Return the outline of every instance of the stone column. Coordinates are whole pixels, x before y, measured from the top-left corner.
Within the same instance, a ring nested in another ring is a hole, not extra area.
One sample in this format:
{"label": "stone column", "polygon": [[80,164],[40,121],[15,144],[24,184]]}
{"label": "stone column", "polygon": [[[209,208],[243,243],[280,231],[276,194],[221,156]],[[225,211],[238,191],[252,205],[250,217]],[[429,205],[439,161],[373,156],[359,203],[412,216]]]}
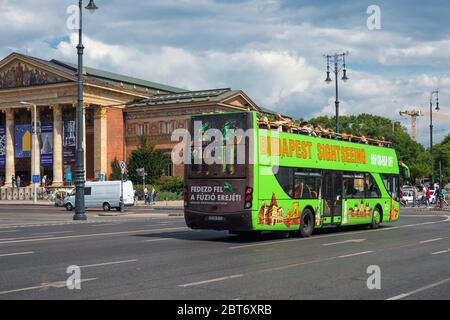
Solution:
{"label": "stone column", "polygon": [[108,169],[107,156],[107,108],[97,107],[94,111],[94,171],[97,179],[98,173],[102,173],[106,175]]}
{"label": "stone column", "polygon": [[86,117],[86,108],[90,107],[88,103],[84,103],[83,106],[83,137],[84,163],[84,179],[86,182],[87,172],[87,155],[86,140],[87,135]]}
{"label": "stone column", "polygon": [[63,128],[62,113],[62,109],[61,105],[52,105],[53,115],[53,182],[52,186],[57,187],[64,185],[63,184]]}
{"label": "stone column", "polygon": [[[30,184],[32,184],[32,176],[35,175],[40,175],[40,152],[41,150],[40,145],[39,136],[40,135],[36,134],[36,172],[34,172],[34,164],[35,160],[33,151],[34,145],[33,135],[32,134],[32,139],[31,144],[32,142],[31,163],[31,179]],[[39,122],[40,118],[39,107],[37,107],[36,110],[36,121]],[[33,131],[34,112],[33,108],[31,108],[31,112],[32,126],[31,130]]]}
{"label": "stone column", "polygon": [[10,108],[5,110],[6,118],[6,145],[5,168],[5,187],[12,187],[12,176],[15,175],[15,169],[14,146],[14,110]]}

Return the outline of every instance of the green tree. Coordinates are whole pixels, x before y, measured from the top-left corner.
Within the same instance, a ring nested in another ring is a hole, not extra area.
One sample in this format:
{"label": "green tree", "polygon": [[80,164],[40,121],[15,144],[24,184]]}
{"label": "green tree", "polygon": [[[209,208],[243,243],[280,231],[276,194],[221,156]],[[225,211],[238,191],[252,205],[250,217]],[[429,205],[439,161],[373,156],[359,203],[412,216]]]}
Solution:
{"label": "green tree", "polygon": [[442,142],[434,146],[433,152],[434,164],[434,171],[435,177],[439,177],[440,172],[439,167],[440,163],[441,163],[443,183],[450,183],[450,134],[444,138]]}
{"label": "green tree", "polygon": [[146,173],[145,180],[145,184],[153,184],[158,178],[162,176],[165,170],[167,169],[171,162],[170,155],[165,154],[160,151],[155,149],[154,145],[150,144],[147,137],[143,136],[137,149],[132,152],[128,162],[128,173],[130,178],[135,184],[139,184],[143,182],[143,178],[137,174],[137,169],[144,168]]}
{"label": "green tree", "polygon": [[119,162],[116,157],[115,157],[111,164],[112,171],[109,178],[110,181],[116,181],[121,180],[121,170]]}

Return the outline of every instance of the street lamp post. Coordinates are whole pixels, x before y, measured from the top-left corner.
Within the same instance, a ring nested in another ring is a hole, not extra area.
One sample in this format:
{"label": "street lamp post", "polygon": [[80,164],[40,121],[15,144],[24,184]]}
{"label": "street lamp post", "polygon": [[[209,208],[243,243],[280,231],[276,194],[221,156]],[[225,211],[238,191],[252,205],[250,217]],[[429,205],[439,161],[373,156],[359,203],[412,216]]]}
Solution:
{"label": "street lamp post", "polygon": [[344,51],[344,53],[331,55],[327,55],[323,56],[327,59],[327,76],[324,82],[330,83],[332,80],[330,76],[330,61],[334,66],[331,71],[335,74],[335,98],[336,120],[336,133],[339,133],[340,129],[339,122],[339,110],[338,87],[338,76],[340,71],[343,70],[343,74],[342,79],[345,83],[348,79],[346,72],[346,63],[345,58],[349,53]]}
{"label": "street lamp post", "polygon": [[434,186],[434,167],[433,148],[433,119],[432,115],[433,109],[433,102],[436,105],[435,110],[438,111],[440,110],[439,105],[439,89],[436,90],[431,92],[430,97],[430,144],[431,164],[431,179],[430,186]]}
{"label": "street lamp post", "polygon": [[24,105],[28,105],[33,107],[32,136],[32,143],[33,165],[32,179],[33,187],[33,204],[36,205],[37,203],[37,184],[34,180],[33,182],[34,176],[38,175],[37,174],[37,144],[36,146],[37,140],[37,104],[21,101],[23,102],[19,102]]}
{"label": "street lamp post", "polygon": [[[84,159],[83,136],[84,125],[83,108],[83,55],[84,47],[82,43],[82,0],[79,0],[79,42],[77,46],[78,64],[78,99],[76,121],[77,133],[76,146],[77,150],[76,165],[75,194],[75,212],[73,220],[86,220],[87,218],[85,212],[84,191],[85,186],[84,173],[85,170],[84,165]],[[93,0],[90,0],[89,4],[85,8],[92,12],[98,9]]]}

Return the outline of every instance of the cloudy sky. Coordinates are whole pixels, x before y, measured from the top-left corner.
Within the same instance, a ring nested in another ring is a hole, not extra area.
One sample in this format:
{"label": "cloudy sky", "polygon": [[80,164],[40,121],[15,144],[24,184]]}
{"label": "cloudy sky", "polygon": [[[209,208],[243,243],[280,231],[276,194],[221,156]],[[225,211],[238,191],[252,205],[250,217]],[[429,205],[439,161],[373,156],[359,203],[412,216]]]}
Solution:
{"label": "cloudy sky", "polygon": [[[326,63],[323,54],[350,51],[347,61],[349,82],[340,82],[341,113],[350,115],[366,112],[383,115],[409,126],[410,120],[399,116],[400,109],[420,108],[425,111],[429,110],[429,98],[431,90],[440,89],[442,119],[436,119],[435,138],[439,142],[450,130],[450,1],[446,0],[388,0],[321,1],[293,0],[94,0],[101,9],[92,14],[84,12],[85,62],[90,66],[192,90],[226,87],[244,90],[257,104],[296,117],[308,117],[334,114],[334,86],[324,83]],[[68,26],[68,7],[78,2],[73,0],[0,0],[0,56],[5,56],[14,51],[48,59],[76,62],[76,35]],[[369,30],[367,25],[369,5],[378,5],[381,11],[381,30]],[[419,122],[419,141],[428,145],[428,117],[422,117]]]}

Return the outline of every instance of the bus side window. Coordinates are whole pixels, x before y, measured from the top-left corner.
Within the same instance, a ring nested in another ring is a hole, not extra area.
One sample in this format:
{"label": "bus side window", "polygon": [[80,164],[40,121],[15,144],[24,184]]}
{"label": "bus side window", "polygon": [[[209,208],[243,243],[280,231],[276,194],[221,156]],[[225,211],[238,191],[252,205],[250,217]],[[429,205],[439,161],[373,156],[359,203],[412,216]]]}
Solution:
{"label": "bus side window", "polygon": [[381,193],[379,188],[375,180],[372,175],[368,173],[367,175],[366,173],[366,185],[367,197],[370,198],[377,198],[381,197]]}
{"label": "bus side window", "polygon": [[388,191],[391,197],[397,200],[399,200],[400,189],[399,180],[399,176],[395,175],[383,175],[382,177],[387,191]]}
{"label": "bus side window", "polygon": [[297,173],[294,178],[294,199],[318,199],[321,190],[322,180],[322,176],[317,173],[309,174],[302,174],[301,168]]}
{"label": "bus side window", "polygon": [[351,174],[353,175],[344,176],[344,197],[347,198],[364,198],[365,191],[365,179],[363,175],[361,174]]}
{"label": "bus side window", "polygon": [[294,179],[293,178],[294,172],[294,168],[283,167],[279,167],[276,176],[278,182],[282,188],[289,197],[293,197],[293,196],[295,192],[295,188],[293,188],[293,183]]}

